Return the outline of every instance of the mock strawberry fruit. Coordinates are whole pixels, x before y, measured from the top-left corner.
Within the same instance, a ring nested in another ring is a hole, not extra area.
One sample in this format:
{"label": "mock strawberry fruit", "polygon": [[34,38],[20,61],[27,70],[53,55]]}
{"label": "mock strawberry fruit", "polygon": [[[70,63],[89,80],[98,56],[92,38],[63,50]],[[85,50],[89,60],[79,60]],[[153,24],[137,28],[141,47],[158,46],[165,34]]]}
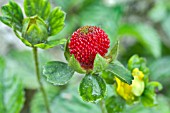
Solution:
{"label": "mock strawberry fruit", "polygon": [[73,54],[80,64],[82,68],[87,69],[85,70],[92,69],[93,69],[93,65],[96,54],[100,54],[101,56],[105,56],[105,55],[108,51],[109,46],[110,48],[110,41],[107,35],[101,28],[94,26],[85,26],[78,29],[78,30],[73,33],[68,46],[71,55]]}

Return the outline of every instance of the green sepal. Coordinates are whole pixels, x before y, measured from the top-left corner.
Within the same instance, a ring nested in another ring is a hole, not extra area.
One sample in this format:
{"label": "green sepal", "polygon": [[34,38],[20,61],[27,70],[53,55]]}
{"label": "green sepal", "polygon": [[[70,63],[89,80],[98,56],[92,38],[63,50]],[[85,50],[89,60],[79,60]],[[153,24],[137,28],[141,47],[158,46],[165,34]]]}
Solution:
{"label": "green sepal", "polygon": [[48,28],[48,32],[49,36],[51,36],[55,35],[61,31],[63,28],[64,26],[65,14],[66,16],[65,12],[64,12],[58,7],[57,7],[53,9],[48,18],[46,22],[47,22]]}
{"label": "green sepal", "polygon": [[53,47],[58,45],[63,44],[66,42],[66,39],[55,39],[57,40],[52,40],[45,42],[47,43],[42,43],[34,45],[34,47],[37,47],[42,49],[46,49],[53,48]]}
{"label": "green sepal", "polygon": [[37,15],[43,19],[46,20],[44,19],[48,19],[47,18],[50,13],[51,6],[50,5],[49,0],[24,0],[24,8],[25,14],[29,17]]}
{"label": "green sepal", "polygon": [[16,30],[13,29],[13,30],[15,34],[26,46],[31,47],[32,47],[32,44],[30,43],[25,39],[21,36],[19,34]]}
{"label": "green sepal", "polygon": [[66,63],[58,61],[49,61],[51,62],[47,62],[43,68],[43,75],[47,77],[47,81],[55,85],[65,85],[72,77],[74,73],[74,70],[67,65]]}
{"label": "green sepal", "polygon": [[115,78],[114,74],[108,71],[102,71],[101,76],[105,81],[107,84],[114,84],[115,83],[114,76]]}
{"label": "green sepal", "polygon": [[82,80],[79,87],[79,91],[80,95],[84,101],[91,102],[95,102],[101,100],[106,94],[106,85],[104,81],[99,75],[95,75],[87,74]]}
{"label": "green sepal", "polygon": [[68,46],[70,39],[68,38],[66,43],[64,47],[64,55],[67,61],[69,61],[70,57],[71,57]]}
{"label": "green sepal", "polygon": [[108,98],[107,98],[105,102],[105,105],[108,113],[120,113],[124,110],[126,102],[120,97],[119,96],[115,97],[117,96],[112,96]]}
{"label": "green sepal", "polygon": [[10,27],[12,27],[17,30],[20,31],[21,31],[22,27],[23,15],[22,11],[19,5],[12,0],[10,0],[9,3],[10,4],[7,4],[1,7],[2,16],[0,16],[0,19],[2,22]]}
{"label": "green sepal", "polygon": [[68,38],[64,48],[64,55],[67,61],[68,61],[68,65],[73,68],[76,72],[83,74],[86,73],[86,70],[83,69],[80,64],[76,59],[74,55],[72,54],[71,56],[70,54],[68,46],[70,39],[71,38]]}
{"label": "green sepal", "polygon": [[132,75],[130,74],[132,73],[121,64],[119,63],[121,62],[115,63],[117,62],[113,63],[110,63],[108,67],[107,66],[106,71],[108,71],[112,73],[122,81],[130,85],[131,83],[132,85],[132,80],[134,79]]}
{"label": "green sepal", "polygon": [[112,61],[116,60],[117,56],[118,56],[119,46],[119,41],[117,41],[113,47],[112,47],[110,51],[106,56],[106,58],[107,58],[109,62],[114,62]]}
{"label": "green sepal", "polygon": [[68,65],[76,71],[76,72],[84,74],[82,73],[86,73],[86,70],[83,69],[80,64],[76,59],[74,56],[75,55],[72,55],[69,60]]}
{"label": "green sepal", "polygon": [[142,93],[141,100],[142,104],[147,107],[151,107],[156,105],[157,104],[156,97],[155,89],[157,86],[158,90],[162,90],[162,85],[158,82],[149,82],[146,87],[143,94]]}
{"label": "green sepal", "polygon": [[104,70],[105,70],[105,69],[108,65],[108,63],[106,59],[99,54],[98,55],[97,53],[94,61],[93,72],[96,73],[100,72]]}

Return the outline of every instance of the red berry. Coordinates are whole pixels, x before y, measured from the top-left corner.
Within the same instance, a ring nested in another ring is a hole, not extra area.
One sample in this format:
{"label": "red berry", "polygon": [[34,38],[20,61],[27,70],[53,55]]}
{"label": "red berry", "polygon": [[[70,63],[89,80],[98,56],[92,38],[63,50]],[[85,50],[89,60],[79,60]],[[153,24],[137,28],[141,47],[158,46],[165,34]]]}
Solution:
{"label": "red berry", "polygon": [[68,46],[71,55],[73,54],[83,68],[87,70],[90,69],[94,68],[93,67],[94,60],[97,53],[103,56],[107,53],[108,49],[110,46],[110,41],[107,35],[101,28],[94,26],[85,26],[78,29],[78,30],[73,33]]}

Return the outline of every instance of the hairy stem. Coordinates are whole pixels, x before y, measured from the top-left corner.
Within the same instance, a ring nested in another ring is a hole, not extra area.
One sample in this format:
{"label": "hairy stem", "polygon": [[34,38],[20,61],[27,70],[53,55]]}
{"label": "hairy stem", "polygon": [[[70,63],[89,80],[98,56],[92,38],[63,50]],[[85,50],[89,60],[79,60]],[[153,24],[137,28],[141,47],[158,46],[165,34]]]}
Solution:
{"label": "hairy stem", "polygon": [[41,80],[39,68],[38,55],[38,54],[37,50],[38,52],[37,48],[33,47],[33,51],[35,63],[35,68],[36,72],[37,80],[39,84],[40,88],[41,91],[44,99],[45,105],[46,108],[48,113],[52,113],[50,111],[50,109],[47,96],[42,83]]}

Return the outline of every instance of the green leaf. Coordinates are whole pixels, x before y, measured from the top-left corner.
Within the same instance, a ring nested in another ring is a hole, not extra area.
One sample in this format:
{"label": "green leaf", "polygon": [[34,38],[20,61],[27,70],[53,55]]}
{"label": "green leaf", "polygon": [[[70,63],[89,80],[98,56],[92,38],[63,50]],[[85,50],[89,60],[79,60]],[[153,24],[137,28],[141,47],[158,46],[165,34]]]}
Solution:
{"label": "green leaf", "polygon": [[49,62],[44,66],[43,71],[43,76],[44,74],[47,78],[47,81],[54,84],[55,85],[63,85],[65,84],[70,80],[74,73],[74,70],[73,70],[65,63],[58,61],[53,61]]}
{"label": "green leaf", "polygon": [[22,11],[18,4],[17,4],[12,0],[10,0],[9,3],[10,4],[7,4],[1,7],[2,16],[0,16],[0,19],[2,22],[10,27],[12,27],[17,30],[21,31],[22,27],[23,15]]}
{"label": "green leaf", "polygon": [[101,73],[102,78],[106,81],[107,84],[114,84],[115,82],[114,78],[114,74],[108,71],[102,71],[102,75]]}
{"label": "green leaf", "polygon": [[23,87],[19,79],[16,78],[16,76],[12,76],[14,77],[7,75],[5,75],[4,70],[5,66],[5,62],[1,57],[0,60],[0,68],[1,66],[0,71],[0,111],[3,113],[19,113],[21,110],[23,106],[24,102],[24,96]]}
{"label": "green leaf", "polygon": [[48,31],[50,37],[51,36],[55,35],[62,30],[64,26],[65,14],[59,7],[55,7],[57,8],[54,8],[52,12],[50,14],[46,22],[47,22],[48,27]]}
{"label": "green leaf", "polygon": [[114,61],[117,57],[118,56],[119,46],[119,41],[117,41],[113,47],[111,49],[108,55],[106,55],[106,58],[110,58],[110,62]]}
{"label": "green leaf", "polygon": [[74,55],[72,55],[69,60],[68,65],[76,71],[76,72],[81,73],[86,73],[86,70],[83,69],[80,64],[75,58]]}
{"label": "green leaf", "polygon": [[160,57],[161,55],[161,43],[159,34],[157,34],[157,31],[150,26],[145,24],[125,24],[121,26],[120,26],[119,30],[118,35],[122,36],[123,35],[130,35],[135,37],[145,48],[147,50],[156,58]]}
{"label": "green leaf", "polygon": [[106,99],[106,108],[108,113],[121,113],[125,107],[125,103],[126,105],[125,101],[120,97],[112,96]]}
{"label": "green leaf", "polygon": [[13,29],[14,32],[17,37],[27,46],[32,47],[32,44],[25,39],[21,36],[20,35],[17,31]]}
{"label": "green leaf", "polygon": [[45,42],[47,43],[42,43],[34,45],[34,47],[37,47],[43,49],[47,49],[52,48],[58,45],[64,44],[66,41],[66,39],[58,39],[56,40],[52,40]]}
{"label": "green leaf", "polygon": [[94,73],[98,72],[97,73],[103,71],[108,65],[108,64],[105,58],[104,58],[99,54],[97,54],[95,58],[94,63],[93,72],[96,72]]}
{"label": "green leaf", "polygon": [[122,81],[129,84],[132,84],[133,77],[130,72],[129,70],[128,70],[124,67],[122,67],[124,66],[117,63],[111,64],[113,63],[109,64],[109,65],[106,70],[107,71],[111,72],[112,73]]}
{"label": "green leaf", "polygon": [[141,100],[142,104],[145,106],[151,107],[157,104],[156,96],[155,89],[157,86],[159,91],[160,90],[162,89],[162,85],[158,82],[149,82],[146,87],[143,94],[142,93]]}
{"label": "green leaf", "polygon": [[45,20],[48,16],[50,14],[50,10],[51,6],[50,5],[49,0],[24,0],[24,6],[25,14],[29,17],[37,15],[41,17],[41,18]]}
{"label": "green leaf", "polygon": [[84,101],[91,102],[95,102],[101,100],[106,94],[106,85],[104,81],[100,76],[96,75],[95,75],[87,74],[89,75],[85,75],[85,76],[81,82],[79,88],[80,95]]}

